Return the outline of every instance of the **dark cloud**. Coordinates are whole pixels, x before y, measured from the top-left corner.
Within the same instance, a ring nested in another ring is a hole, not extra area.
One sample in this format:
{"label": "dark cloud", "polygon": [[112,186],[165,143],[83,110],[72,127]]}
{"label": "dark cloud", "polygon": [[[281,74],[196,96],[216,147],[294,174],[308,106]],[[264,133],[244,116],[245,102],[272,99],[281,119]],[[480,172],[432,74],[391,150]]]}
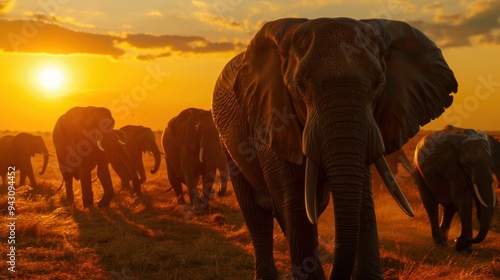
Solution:
{"label": "dark cloud", "polygon": [[126,53],[125,51],[115,46],[114,42],[117,38],[110,35],[100,34],[95,34],[69,30],[53,24],[47,24],[43,22],[30,20],[16,20],[14,21],[0,20],[0,48],[6,52],[41,52],[55,54],[64,54],[83,53],[109,55],[114,57],[118,57]]}
{"label": "dark cloud", "polygon": [[145,49],[150,48],[163,48],[167,47],[174,51],[189,52],[202,53],[231,51],[235,50],[235,46],[233,43],[225,42],[211,42],[202,37],[192,36],[187,36],[165,35],[158,36],[147,34],[129,34],[123,41],[128,43],[132,46]]}
{"label": "dark cloud", "polygon": [[488,43],[499,44],[499,36],[493,36],[492,31],[496,29],[500,29],[500,1],[485,2],[476,8],[478,11],[466,16],[462,16],[455,14],[441,15],[437,18],[437,22],[431,23],[420,21],[413,21],[409,23],[426,33],[432,39],[441,42],[440,47],[444,48],[449,47],[471,46],[471,38],[476,38],[478,43]]}
{"label": "dark cloud", "polygon": [[167,53],[162,53],[157,55],[151,54],[142,55],[138,55],[136,58],[139,60],[145,61],[154,60],[156,58],[161,58],[168,57],[172,55],[170,52],[165,52]]}
{"label": "dark cloud", "polygon": [[0,20],[0,48],[5,52],[40,52],[56,54],[65,54],[82,53],[108,55],[117,58],[124,56],[127,52],[127,48],[140,49],[141,53],[137,58],[141,60],[147,60],[169,56],[176,52],[185,53],[205,53],[234,51],[244,47],[241,43],[219,42],[212,42],[202,37],[196,36],[189,36],[138,34],[126,34],[122,36],[117,35],[92,33],[88,31],[75,31],[58,25],[55,18],[44,18],[40,20]]}

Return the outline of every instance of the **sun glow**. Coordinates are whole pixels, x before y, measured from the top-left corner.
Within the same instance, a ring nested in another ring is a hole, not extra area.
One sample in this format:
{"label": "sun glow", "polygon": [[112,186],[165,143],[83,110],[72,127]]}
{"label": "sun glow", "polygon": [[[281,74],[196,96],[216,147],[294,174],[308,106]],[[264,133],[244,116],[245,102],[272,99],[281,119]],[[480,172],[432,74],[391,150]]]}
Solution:
{"label": "sun glow", "polygon": [[40,72],[38,78],[39,83],[42,88],[49,91],[55,91],[60,90],[62,86],[64,81],[64,76],[62,72],[59,68],[53,67],[44,67]]}

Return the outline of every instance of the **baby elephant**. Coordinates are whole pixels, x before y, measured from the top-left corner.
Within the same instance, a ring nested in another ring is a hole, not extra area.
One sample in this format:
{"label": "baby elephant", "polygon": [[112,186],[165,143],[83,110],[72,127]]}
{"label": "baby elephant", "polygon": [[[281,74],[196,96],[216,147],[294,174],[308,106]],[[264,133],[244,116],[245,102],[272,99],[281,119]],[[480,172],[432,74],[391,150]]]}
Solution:
{"label": "baby elephant", "polygon": [[[420,193],[421,198],[430,220],[433,240],[436,244],[447,245],[448,234],[452,218],[457,211],[460,218],[462,229],[460,237],[456,241],[456,251],[471,250],[471,245],[482,242],[487,235],[496,202],[496,195],[493,187],[491,159],[491,152],[486,134],[469,129],[461,129],[447,125],[443,130],[434,132],[422,138],[415,150],[414,162],[416,171],[414,176]],[[475,201],[480,228],[476,237],[472,238],[472,210],[473,200]],[[438,204],[442,205],[444,209],[443,218],[439,227],[438,222]]]}

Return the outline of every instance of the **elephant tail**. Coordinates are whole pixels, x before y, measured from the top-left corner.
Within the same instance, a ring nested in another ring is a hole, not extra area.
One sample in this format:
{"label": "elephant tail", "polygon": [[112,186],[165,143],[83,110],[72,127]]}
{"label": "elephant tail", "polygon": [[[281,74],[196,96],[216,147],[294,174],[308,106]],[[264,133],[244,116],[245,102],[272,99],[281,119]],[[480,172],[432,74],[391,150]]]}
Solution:
{"label": "elephant tail", "polygon": [[60,186],[59,187],[56,191],[57,192],[61,189],[64,184],[64,179],[63,179]]}

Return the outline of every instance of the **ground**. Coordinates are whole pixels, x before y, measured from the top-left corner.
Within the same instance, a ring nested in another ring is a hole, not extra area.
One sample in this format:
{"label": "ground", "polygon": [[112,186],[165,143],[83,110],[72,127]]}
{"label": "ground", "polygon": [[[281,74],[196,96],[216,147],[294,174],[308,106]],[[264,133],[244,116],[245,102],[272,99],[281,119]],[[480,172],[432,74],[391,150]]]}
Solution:
{"label": "ground", "polygon": [[[79,183],[75,184],[75,207],[66,206],[64,188],[58,191],[62,179],[54,156],[50,156],[49,165],[45,174],[38,175],[42,162],[42,155],[32,159],[38,181],[44,190],[35,194],[26,187],[16,187],[15,222],[15,272],[8,271],[8,260],[11,249],[8,243],[10,235],[5,189],[0,190],[0,218],[6,226],[0,226],[0,279],[249,279],[253,279],[253,250],[250,238],[230,184],[226,196],[222,198],[216,197],[211,201],[209,213],[198,215],[176,205],[173,191],[165,192],[169,187],[164,160],[158,173],[150,176],[142,187],[144,195],[140,200],[125,192],[119,192],[120,185],[117,175],[112,171],[113,182],[117,193],[109,209],[82,209]],[[416,214],[413,218],[406,216],[385,190],[374,195],[383,268],[386,279],[500,279],[500,213],[496,211],[489,234],[481,244],[475,245],[473,253],[467,254],[455,252],[452,239],[446,248],[434,246],[426,213],[421,203],[417,189],[408,174],[401,165],[396,178]],[[329,271],[333,255],[334,230],[332,204],[319,219],[320,242],[321,248],[319,252],[325,271]],[[275,224],[275,256],[281,279],[291,279],[286,241],[279,227]],[[415,146],[424,131],[410,141],[404,148],[411,161]],[[43,136],[51,154],[55,155],[50,133],[35,133]],[[455,218],[450,233],[450,239],[459,236],[460,223]],[[103,193],[97,180],[93,185],[96,201]],[[152,169],[154,158],[145,154],[146,169]],[[156,133],[159,144],[160,133]]]}

